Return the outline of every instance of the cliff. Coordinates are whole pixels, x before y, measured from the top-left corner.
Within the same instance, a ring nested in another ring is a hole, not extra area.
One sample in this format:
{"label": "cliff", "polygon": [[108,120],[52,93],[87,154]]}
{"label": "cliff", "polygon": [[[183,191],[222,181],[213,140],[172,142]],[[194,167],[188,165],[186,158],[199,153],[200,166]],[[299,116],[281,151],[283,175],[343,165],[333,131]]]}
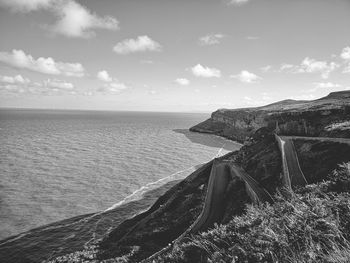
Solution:
{"label": "cliff", "polygon": [[328,96],[312,101],[307,101],[285,100],[264,106],[252,108],[230,109],[220,109],[212,113],[211,118],[190,128],[190,131],[214,134],[238,141],[243,142],[257,130],[263,127],[267,127],[271,130],[275,130],[280,133],[286,135],[312,136],[337,137],[350,138],[350,91],[332,92]]}

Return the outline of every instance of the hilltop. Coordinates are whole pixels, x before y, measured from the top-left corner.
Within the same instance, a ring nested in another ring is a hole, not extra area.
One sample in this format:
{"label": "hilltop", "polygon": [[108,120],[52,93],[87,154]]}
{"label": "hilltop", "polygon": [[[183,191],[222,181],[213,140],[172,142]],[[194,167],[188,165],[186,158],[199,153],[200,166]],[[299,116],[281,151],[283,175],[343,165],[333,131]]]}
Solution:
{"label": "hilltop", "polygon": [[257,130],[263,127],[267,127],[279,130],[284,134],[306,136],[314,136],[337,137],[350,138],[350,124],[349,120],[350,110],[350,91],[331,92],[328,96],[319,99],[310,101],[286,100],[281,101],[260,107],[233,109],[220,109],[212,113],[210,118],[190,128],[191,131],[198,132],[216,134],[239,142],[243,142]]}

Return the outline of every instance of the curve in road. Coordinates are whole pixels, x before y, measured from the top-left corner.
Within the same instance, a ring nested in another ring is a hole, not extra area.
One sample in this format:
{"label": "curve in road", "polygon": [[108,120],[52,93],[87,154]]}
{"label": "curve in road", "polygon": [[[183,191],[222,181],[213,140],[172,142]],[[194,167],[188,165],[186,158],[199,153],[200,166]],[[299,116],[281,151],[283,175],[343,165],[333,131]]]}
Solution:
{"label": "curve in road", "polygon": [[303,186],[307,184],[307,181],[300,167],[295,147],[293,143],[293,139],[289,137],[281,137],[275,134],[275,137],[278,143],[282,156],[283,175],[282,182],[285,187],[291,190],[293,186]]}
{"label": "curve in road", "polygon": [[209,179],[204,206],[201,213],[192,225],[181,235],[169,245],[141,262],[149,262],[156,257],[172,248],[173,244],[180,242],[187,234],[205,230],[215,223],[220,221],[225,211],[225,206],[223,205],[228,186],[230,182],[234,177],[238,177],[244,181],[245,183],[247,193],[254,203],[261,202],[273,202],[272,198],[266,190],[260,186],[258,182],[242,169],[238,166],[230,162],[214,159]]}

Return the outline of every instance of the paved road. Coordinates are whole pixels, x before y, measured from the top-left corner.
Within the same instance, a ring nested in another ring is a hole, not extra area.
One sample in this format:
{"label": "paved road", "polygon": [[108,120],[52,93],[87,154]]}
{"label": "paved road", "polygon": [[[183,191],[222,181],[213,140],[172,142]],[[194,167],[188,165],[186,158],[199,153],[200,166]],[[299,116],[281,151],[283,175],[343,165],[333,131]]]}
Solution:
{"label": "paved road", "polygon": [[208,184],[207,192],[203,209],[200,215],[192,226],[190,232],[194,233],[199,231],[203,229],[206,229],[216,222],[220,220],[223,215],[224,211],[224,206],[222,205],[224,201],[226,191],[228,186],[231,179],[231,171],[229,166],[227,163],[221,162],[214,160]]}
{"label": "paved road", "polygon": [[272,202],[273,200],[271,196],[264,188],[260,186],[260,184],[243,169],[240,167],[232,163],[230,163],[230,167],[232,175],[230,176],[236,176],[242,179],[246,184],[246,189],[248,194],[251,198],[254,203],[265,202]]}
{"label": "paved road", "polygon": [[216,222],[220,222],[226,207],[223,205],[229,183],[234,177],[240,177],[246,184],[246,190],[253,202],[263,202],[265,201],[272,202],[272,198],[266,190],[260,186],[258,182],[256,181],[240,167],[231,163],[225,161],[221,161],[214,159],[208,185],[204,206],[201,213],[193,224],[179,237],[166,247],[141,262],[152,262],[151,260],[171,249],[174,244],[182,240],[187,234],[205,230],[211,226]]}
{"label": "paved road", "polygon": [[283,177],[283,183],[287,188],[292,189],[292,186],[303,186],[307,184],[307,181],[300,167],[297,155],[293,141],[293,137],[282,137],[275,135],[277,141],[282,155]]}
{"label": "paved road", "polygon": [[313,140],[325,142],[328,141],[332,142],[336,142],[348,144],[350,145],[350,138],[341,138],[323,137],[314,137],[296,136],[281,136],[281,138],[292,139],[298,139],[309,140]]}

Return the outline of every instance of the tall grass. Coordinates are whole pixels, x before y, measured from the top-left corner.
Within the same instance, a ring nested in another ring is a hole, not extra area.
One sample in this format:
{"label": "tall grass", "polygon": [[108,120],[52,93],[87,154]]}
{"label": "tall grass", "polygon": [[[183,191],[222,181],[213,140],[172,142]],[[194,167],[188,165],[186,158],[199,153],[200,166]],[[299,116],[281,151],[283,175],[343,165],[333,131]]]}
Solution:
{"label": "tall grass", "polygon": [[234,217],[227,225],[217,225],[209,231],[192,236],[175,247],[172,252],[157,259],[156,262],[294,262],[350,262],[350,163],[342,165],[330,175],[329,180],[318,184],[310,185],[296,190],[296,193],[287,199],[280,195],[276,195],[276,200],[274,204],[248,205],[245,215]]}

